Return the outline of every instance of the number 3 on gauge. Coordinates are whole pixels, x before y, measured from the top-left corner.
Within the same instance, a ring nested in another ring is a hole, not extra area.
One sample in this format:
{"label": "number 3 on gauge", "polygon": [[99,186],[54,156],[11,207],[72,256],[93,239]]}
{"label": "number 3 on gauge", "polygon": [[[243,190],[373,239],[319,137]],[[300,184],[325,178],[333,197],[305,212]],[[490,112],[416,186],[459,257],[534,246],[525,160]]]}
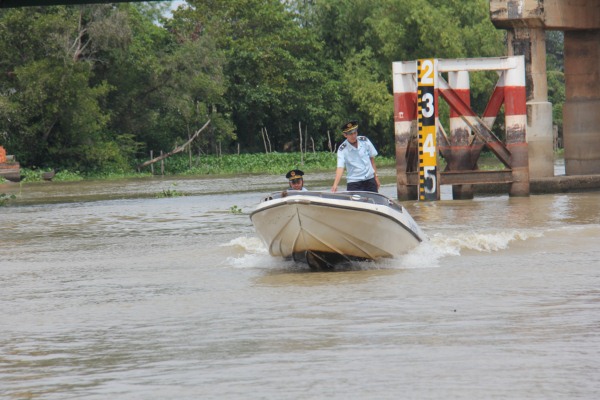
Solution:
{"label": "number 3 on gauge", "polygon": [[434,110],[434,99],[433,94],[429,93],[424,93],[422,97],[422,113],[425,118],[429,118],[433,116]]}

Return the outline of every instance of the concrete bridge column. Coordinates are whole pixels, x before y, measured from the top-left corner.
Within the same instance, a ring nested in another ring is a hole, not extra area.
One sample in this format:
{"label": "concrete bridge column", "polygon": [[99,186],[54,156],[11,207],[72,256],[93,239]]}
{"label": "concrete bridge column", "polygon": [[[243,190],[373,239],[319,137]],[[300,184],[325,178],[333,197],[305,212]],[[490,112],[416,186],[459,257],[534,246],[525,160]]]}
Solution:
{"label": "concrete bridge column", "polygon": [[577,175],[600,174],[600,30],[596,30],[566,31],[564,39],[566,98],[563,108],[563,134],[565,153],[565,169],[567,175]]}
{"label": "concrete bridge column", "polygon": [[[530,172],[532,177],[546,176],[547,170],[544,164],[549,160],[544,129],[551,128],[545,114],[551,115],[546,96],[539,96],[536,87],[541,88],[537,75],[541,78],[542,74],[542,43],[541,39],[543,30],[559,30],[565,32],[565,61],[566,101],[563,107],[563,133],[565,153],[566,175],[584,175],[600,173],[600,49],[600,0],[489,0],[491,21],[499,28],[506,29],[514,38],[508,47],[515,55],[524,54],[528,65],[531,61],[531,78],[528,72],[527,112]],[[529,88],[530,84],[534,85],[531,98]],[[528,58],[528,40],[531,58]],[[545,64],[543,70],[545,76]]]}
{"label": "concrete bridge column", "polygon": [[548,102],[547,91],[546,62],[546,48],[545,31],[541,28],[514,28],[507,31],[509,56],[518,55],[524,55],[526,63],[527,122],[527,131],[526,136],[529,152],[529,172],[530,178],[552,177],[554,173],[554,147],[552,123],[552,104]]}

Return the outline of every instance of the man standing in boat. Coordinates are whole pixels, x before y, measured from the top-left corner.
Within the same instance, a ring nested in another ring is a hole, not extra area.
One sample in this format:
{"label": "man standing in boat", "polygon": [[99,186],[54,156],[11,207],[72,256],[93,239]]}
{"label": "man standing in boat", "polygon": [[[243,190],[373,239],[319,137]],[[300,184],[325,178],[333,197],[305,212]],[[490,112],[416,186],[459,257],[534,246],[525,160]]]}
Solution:
{"label": "man standing in boat", "polygon": [[289,171],[286,175],[286,177],[289,181],[289,185],[290,189],[288,190],[307,191],[307,190],[303,185],[304,182],[303,179],[304,172],[300,170],[297,169]]}
{"label": "man standing in boat", "polygon": [[364,136],[358,136],[358,121],[353,120],[348,122],[342,126],[342,133],[346,139],[338,149],[337,154],[337,166],[335,179],[331,191],[336,192],[345,168],[347,169],[347,191],[363,191],[378,192],[380,184],[377,174],[377,170],[374,157],[378,154],[375,148],[369,139]]}

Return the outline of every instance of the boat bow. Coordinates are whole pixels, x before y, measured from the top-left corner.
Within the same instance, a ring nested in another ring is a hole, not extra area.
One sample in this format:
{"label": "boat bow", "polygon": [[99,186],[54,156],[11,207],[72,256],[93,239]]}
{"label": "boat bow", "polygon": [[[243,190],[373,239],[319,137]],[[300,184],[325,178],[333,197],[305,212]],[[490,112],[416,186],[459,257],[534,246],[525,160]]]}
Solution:
{"label": "boat bow", "polygon": [[399,256],[417,245],[425,238],[416,223],[404,208],[383,195],[369,192],[337,192],[286,191],[271,194],[260,203],[250,216],[258,234],[267,246],[271,255],[307,262],[311,267],[330,267],[337,264],[357,260],[372,260]]}

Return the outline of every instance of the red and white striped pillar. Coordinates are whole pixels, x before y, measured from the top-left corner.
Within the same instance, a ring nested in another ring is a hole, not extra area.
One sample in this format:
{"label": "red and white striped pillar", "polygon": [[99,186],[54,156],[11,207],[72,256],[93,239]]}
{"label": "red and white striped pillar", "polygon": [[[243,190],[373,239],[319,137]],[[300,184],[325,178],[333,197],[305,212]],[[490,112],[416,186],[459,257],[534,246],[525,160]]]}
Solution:
{"label": "red and white striped pillar", "polygon": [[482,119],[486,126],[491,130],[493,126],[498,115],[498,113],[504,101],[504,89],[505,85],[504,82],[505,76],[504,72],[502,72],[496,85],[489,101],[483,114]]}
{"label": "red and white striped pillar", "polygon": [[525,78],[525,61],[523,57],[519,57],[514,59],[517,63],[516,68],[506,70],[504,74],[505,78],[504,85],[504,101],[506,138],[505,143],[511,155],[511,164],[513,181],[509,191],[511,196],[529,196],[529,172],[528,145],[526,139],[527,114]]}
{"label": "red and white striped pillar", "polygon": [[[468,124],[462,119],[460,114],[452,108],[450,108],[450,118],[449,122],[450,130],[450,149],[443,149],[447,156],[448,170],[455,171],[467,171],[474,170],[476,161],[483,145],[474,148],[471,145],[473,139],[472,135],[472,131]],[[471,103],[470,88],[470,77],[468,71],[448,71],[448,78],[449,85],[463,102],[470,107]],[[474,196],[473,185],[467,184],[452,186],[453,199],[472,199]],[[477,149],[476,154],[471,153]]]}
{"label": "red and white striped pillar", "polygon": [[408,177],[407,172],[414,172],[417,157],[418,157],[416,146],[410,146],[413,135],[416,131],[417,117],[417,87],[414,78],[416,71],[414,62],[393,62],[393,82],[394,118],[397,182],[398,200],[417,200],[417,186],[409,186]]}

